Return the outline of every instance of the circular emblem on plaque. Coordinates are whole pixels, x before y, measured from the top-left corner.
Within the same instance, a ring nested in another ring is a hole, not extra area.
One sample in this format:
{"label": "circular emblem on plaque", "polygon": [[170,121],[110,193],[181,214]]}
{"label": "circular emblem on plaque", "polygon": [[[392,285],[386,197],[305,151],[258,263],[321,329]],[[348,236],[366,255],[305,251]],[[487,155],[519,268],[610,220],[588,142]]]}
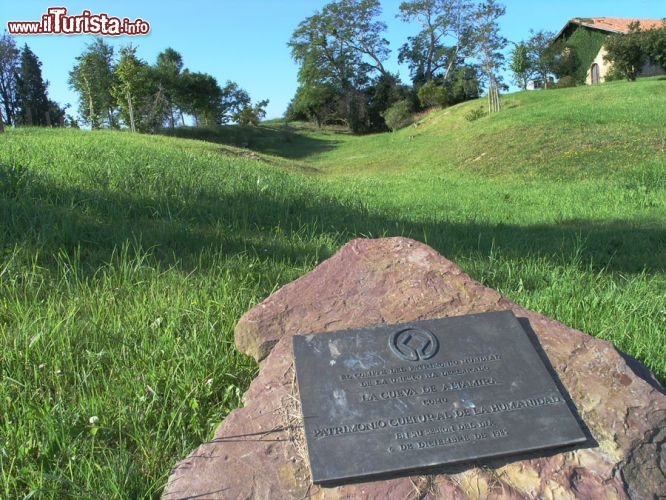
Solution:
{"label": "circular emblem on plaque", "polygon": [[439,347],[439,343],[435,335],[428,331],[420,328],[409,327],[392,334],[389,339],[389,346],[393,353],[403,360],[416,362],[432,358],[437,352]]}

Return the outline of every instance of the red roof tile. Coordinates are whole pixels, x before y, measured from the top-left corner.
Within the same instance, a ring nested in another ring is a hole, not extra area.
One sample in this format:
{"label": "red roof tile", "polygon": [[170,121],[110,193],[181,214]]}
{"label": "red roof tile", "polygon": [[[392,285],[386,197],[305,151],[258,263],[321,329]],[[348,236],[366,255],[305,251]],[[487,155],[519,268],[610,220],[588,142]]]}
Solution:
{"label": "red roof tile", "polygon": [[646,19],[626,18],[600,17],[593,18],[575,18],[568,22],[588,27],[616,33],[629,33],[629,25],[636,21],[640,21],[640,30],[647,30],[661,27],[665,24],[663,20]]}

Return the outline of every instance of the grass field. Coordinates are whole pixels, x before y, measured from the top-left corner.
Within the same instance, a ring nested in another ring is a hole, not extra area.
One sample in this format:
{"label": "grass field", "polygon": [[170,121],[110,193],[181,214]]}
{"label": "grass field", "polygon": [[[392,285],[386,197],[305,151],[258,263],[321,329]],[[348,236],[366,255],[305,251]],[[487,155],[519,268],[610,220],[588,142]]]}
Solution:
{"label": "grass field", "polygon": [[467,122],[464,115],[486,103],[473,102],[421,116],[417,125],[395,133],[360,137],[273,122],[256,129],[225,128],[217,131],[178,130],[175,137],[141,136],[122,132],[22,129],[8,130],[0,140],[0,498],[159,497],[172,466],[210,435],[222,418],[241,402],[241,395],[257,371],[254,363],[233,349],[233,327],[241,315],[279,287],[306,273],[351,238],[405,235],[428,243],[479,280],[523,305],[613,343],[642,361],[666,382],[666,80],[651,80],[506,96],[502,113]]}

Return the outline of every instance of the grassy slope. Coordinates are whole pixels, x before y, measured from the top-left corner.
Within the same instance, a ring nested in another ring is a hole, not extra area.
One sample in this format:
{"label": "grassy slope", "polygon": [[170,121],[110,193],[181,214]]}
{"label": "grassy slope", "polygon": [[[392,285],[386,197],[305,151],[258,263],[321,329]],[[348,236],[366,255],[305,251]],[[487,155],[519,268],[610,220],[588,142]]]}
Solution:
{"label": "grassy slope", "polygon": [[666,374],[666,307],[666,129],[666,81],[653,79],[636,82],[544,92],[521,93],[506,97],[504,112],[469,123],[463,116],[486,103],[470,103],[425,116],[418,126],[369,138],[346,137],[336,150],[316,158],[313,164],[332,174],[333,184],[356,192],[367,206],[396,222],[390,233],[409,231],[463,265],[471,274],[523,304],[590,333],[613,341],[622,349],[644,360],[663,381]]}
{"label": "grassy slope", "polygon": [[[257,368],[233,348],[233,327],[241,314],[281,285],[304,273],[340,243],[320,234],[313,222],[319,210],[327,210],[327,196],[304,177],[231,155],[205,143],[119,133],[23,129],[10,131],[0,138],[0,438],[0,498],[18,498],[33,492],[57,498],[101,496],[134,498],[159,495],[173,463],[206,438],[226,413],[236,406]],[[300,212],[307,214],[308,222],[298,223]],[[91,416],[100,418],[97,425],[91,425]]]}
{"label": "grassy slope", "polygon": [[665,81],[646,80],[637,83],[509,95],[503,113],[468,123],[463,115],[483,103],[470,103],[424,116],[419,125],[396,133],[362,137],[288,129],[276,123],[256,130],[229,129],[206,136],[207,142],[106,132],[9,130],[0,143],[0,497],[19,497],[31,493],[46,496],[158,496],[172,464],[209,435],[218,421],[237,404],[256,367],[232,348],[232,328],[241,314],[279,286],[306,272],[351,237],[404,234],[428,242],[476,277],[522,304],[609,340],[645,362],[664,381],[666,377],[666,228]]}
{"label": "grassy slope", "polygon": [[370,214],[376,213],[389,220],[388,233],[408,233],[433,245],[482,281],[501,290],[516,301],[590,333],[613,341],[622,349],[642,359],[664,380],[666,373],[666,307],[666,125],[666,81],[653,79],[636,82],[544,92],[518,93],[504,99],[504,112],[469,123],[463,116],[486,103],[469,103],[425,116],[416,127],[410,127],[395,134],[381,134],[369,138],[341,137],[335,150],[315,157],[311,163],[329,174],[333,184],[363,200]]}

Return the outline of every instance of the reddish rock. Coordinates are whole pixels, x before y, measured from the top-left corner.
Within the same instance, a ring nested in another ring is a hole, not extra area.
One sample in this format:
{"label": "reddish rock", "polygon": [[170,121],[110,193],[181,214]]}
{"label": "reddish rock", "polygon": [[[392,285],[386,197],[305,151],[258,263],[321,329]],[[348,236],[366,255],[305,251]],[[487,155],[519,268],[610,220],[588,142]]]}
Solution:
{"label": "reddish rock", "polygon": [[[526,310],[469,277],[461,269],[425,245],[402,237],[373,240],[354,240],[302,278],[288,284],[243,316],[235,329],[238,348],[261,361],[261,372],[244,395],[245,407],[233,411],[218,428],[213,440],[202,445],[174,468],[163,496],[167,499],[186,498],[392,498],[605,498],[660,498],[666,496],[666,394],[643,365],[616,350],[611,343],[594,338],[534,312]],[[311,485],[297,397],[290,337],[297,334],[340,330],[382,323],[394,323],[507,309],[528,322],[597,444],[562,453],[551,452],[521,460],[489,462],[480,467],[447,468],[440,473],[353,484],[329,488]]]}

